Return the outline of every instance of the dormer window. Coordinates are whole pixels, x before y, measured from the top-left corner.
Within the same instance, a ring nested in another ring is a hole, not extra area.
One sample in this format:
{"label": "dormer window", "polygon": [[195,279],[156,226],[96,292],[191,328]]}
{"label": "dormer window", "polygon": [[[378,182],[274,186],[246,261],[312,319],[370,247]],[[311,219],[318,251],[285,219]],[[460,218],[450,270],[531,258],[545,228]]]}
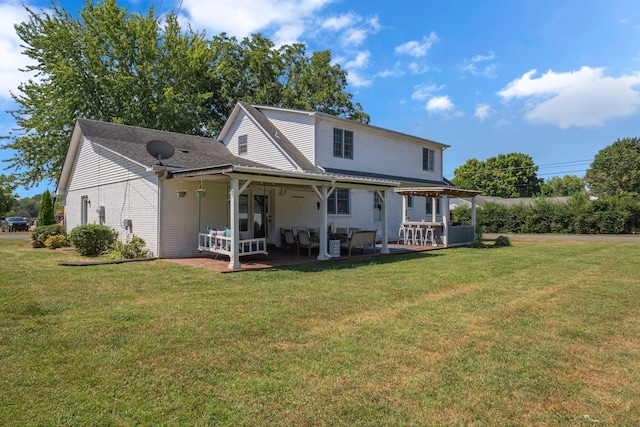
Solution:
{"label": "dormer window", "polygon": [[434,171],[435,155],[435,151],[430,149],[424,148],[423,149],[423,170],[428,171]]}
{"label": "dormer window", "polygon": [[247,154],[248,152],[248,136],[246,135],[241,135],[239,136],[238,137],[238,155]]}
{"label": "dormer window", "polygon": [[353,152],[354,148],[353,145],[354,139],[353,132],[351,131],[335,128],[334,127],[333,137],[334,141],[333,148],[333,153],[334,157],[338,157],[342,158],[353,159]]}

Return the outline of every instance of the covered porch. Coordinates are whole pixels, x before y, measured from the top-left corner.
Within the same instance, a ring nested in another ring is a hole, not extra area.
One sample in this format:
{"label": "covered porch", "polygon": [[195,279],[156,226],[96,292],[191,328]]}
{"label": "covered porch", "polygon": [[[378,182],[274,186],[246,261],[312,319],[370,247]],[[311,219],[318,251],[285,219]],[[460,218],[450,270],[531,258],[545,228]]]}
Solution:
{"label": "covered porch", "polygon": [[[329,249],[329,223],[327,211],[330,196],[339,188],[368,190],[375,193],[381,202],[382,229],[379,250],[381,254],[389,254],[387,222],[387,193],[401,184],[393,181],[305,171],[289,171],[233,165],[223,167],[173,172],[172,179],[199,184],[199,191],[214,188],[214,201],[204,196],[198,200],[198,232],[193,235],[193,242],[199,249],[228,257],[227,270],[242,270],[242,262],[250,256],[270,257],[267,247],[281,246],[279,228],[295,225],[302,225],[318,230],[318,261],[332,260]],[[224,228],[223,236],[213,241],[204,228],[211,222],[219,229]],[[218,212],[215,220],[207,213],[214,210],[214,203]]]}
{"label": "covered porch", "polygon": [[[481,191],[459,189],[452,187],[406,187],[393,189],[398,194],[403,196],[402,213],[403,222],[400,226],[405,233],[405,244],[407,233],[411,233],[412,237],[409,241],[415,244],[419,241],[416,235],[420,234],[423,243],[427,242],[433,246],[452,247],[471,244],[475,241],[476,229],[476,204],[475,197],[481,194]],[[471,225],[454,224],[450,217],[450,201],[452,197],[471,200]],[[432,212],[421,219],[409,218],[408,213],[409,197],[423,197],[431,199]],[[426,237],[430,235],[431,241]]]}

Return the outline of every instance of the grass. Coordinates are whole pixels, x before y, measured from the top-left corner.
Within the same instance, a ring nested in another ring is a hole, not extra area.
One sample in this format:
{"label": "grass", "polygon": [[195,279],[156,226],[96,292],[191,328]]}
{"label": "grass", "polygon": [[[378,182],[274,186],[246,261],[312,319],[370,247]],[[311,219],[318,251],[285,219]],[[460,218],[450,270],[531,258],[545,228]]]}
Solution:
{"label": "grass", "polygon": [[632,243],[540,242],[513,239],[510,247],[483,249],[462,248],[418,254],[398,255],[366,261],[224,275],[161,261],[87,267],[62,267],[57,264],[77,256],[67,251],[29,248],[29,241],[0,240],[0,424],[37,426],[224,425],[369,426],[392,425],[539,425],[640,424],[640,303],[640,245]]}

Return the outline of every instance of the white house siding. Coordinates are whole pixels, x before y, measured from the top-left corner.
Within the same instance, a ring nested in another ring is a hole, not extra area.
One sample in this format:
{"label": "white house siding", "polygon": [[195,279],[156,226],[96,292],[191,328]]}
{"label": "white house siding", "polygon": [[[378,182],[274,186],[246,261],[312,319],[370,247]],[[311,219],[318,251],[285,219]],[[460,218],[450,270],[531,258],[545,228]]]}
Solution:
{"label": "white house siding", "polygon": [[[161,233],[161,240],[160,257],[165,258],[198,257],[198,234],[207,226],[214,228],[222,229],[228,224],[227,215],[227,201],[228,197],[227,184],[214,183],[203,181],[203,187],[206,191],[206,196],[200,199],[196,196],[196,191],[200,186],[200,181],[182,181],[174,177],[173,179],[164,179],[161,183],[161,196],[162,216],[160,225]],[[187,190],[187,195],[183,198],[178,197],[175,192],[182,189]]]}
{"label": "white house siding", "polygon": [[[376,129],[367,130],[366,128],[355,123],[351,124],[346,121],[338,122],[324,118],[318,122],[317,133],[316,164],[323,167],[380,174],[438,181],[442,181],[442,147],[437,144],[431,144],[397,134],[386,134]],[[333,128],[349,130],[354,132],[354,152],[353,159],[338,158],[333,156]],[[422,167],[423,148],[434,149],[435,157],[434,171],[424,171]]]}
{"label": "white house siding", "polygon": [[314,139],[315,135],[314,128],[315,119],[311,116],[305,113],[304,114],[279,110],[261,109],[261,111],[311,162],[315,162],[315,154]]}
{"label": "white house siding", "polygon": [[[223,142],[227,146],[231,153],[250,160],[269,165],[276,168],[284,170],[293,170],[295,167],[282,151],[269,138],[243,111],[238,117]],[[248,147],[247,153],[239,154],[238,149],[238,136],[247,135]]]}
{"label": "white house siding", "polygon": [[[133,234],[144,239],[147,247],[155,256],[158,252],[156,231],[157,227],[157,194],[156,187],[157,177],[143,168],[99,147],[84,139],[79,148],[65,200],[65,226],[68,232],[81,224],[82,197],[87,197],[90,202],[87,212],[87,223],[100,224],[100,210],[104,209],[103,224],[115,229],[119,234],[119,240],[124,241]],[[124,229],[122,222],[127,219],[131,219],[131,228]]]}

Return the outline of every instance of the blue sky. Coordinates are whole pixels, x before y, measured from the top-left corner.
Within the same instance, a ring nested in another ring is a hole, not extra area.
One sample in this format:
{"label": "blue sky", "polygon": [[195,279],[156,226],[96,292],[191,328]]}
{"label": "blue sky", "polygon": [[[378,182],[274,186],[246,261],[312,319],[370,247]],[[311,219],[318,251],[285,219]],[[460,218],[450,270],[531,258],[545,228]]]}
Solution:
{"label": "blue sky", "polygon": [[[640,137],[640,11],[637,0],[595,0],[441,1],[419,0],[405,2],[326,0],[155,0],[119,1],[120,5],[135,11],[146,11],[151,3],[159,13],[179,9],[182,22],[213,36],[223,31],[240,38],[259,31],[277,44],[304,42],[309,51],[331,49],[334,60],[349,72],[349,90],[371,116],[371,124],[441,142],[452,146],[445,151],[444,175],[452,179],[454,170],[471,158],[483,159],[516,151],[530,155],[538,166],[541,179],[568,174],[582,176],[597,152],[619,138]],[[5,135],[15,125],[6,111],[13,107],[9,93],[15,93],[19,82],[28,77],[17,70],[25,64],[12,24],[25,20],[24,3],[0,0],[0,56],[0,134]],[[47,188],[55,190],[55,183],[44,183],[33,190],[17,189],[21,197],[31,196]],[[34,10],[49,6],[48,0],[32,0],[26,4]],[[80,7],[84,2],[67,0],[60,3],[71,11]],[[0,160],[13,154],[0,152]]]}

